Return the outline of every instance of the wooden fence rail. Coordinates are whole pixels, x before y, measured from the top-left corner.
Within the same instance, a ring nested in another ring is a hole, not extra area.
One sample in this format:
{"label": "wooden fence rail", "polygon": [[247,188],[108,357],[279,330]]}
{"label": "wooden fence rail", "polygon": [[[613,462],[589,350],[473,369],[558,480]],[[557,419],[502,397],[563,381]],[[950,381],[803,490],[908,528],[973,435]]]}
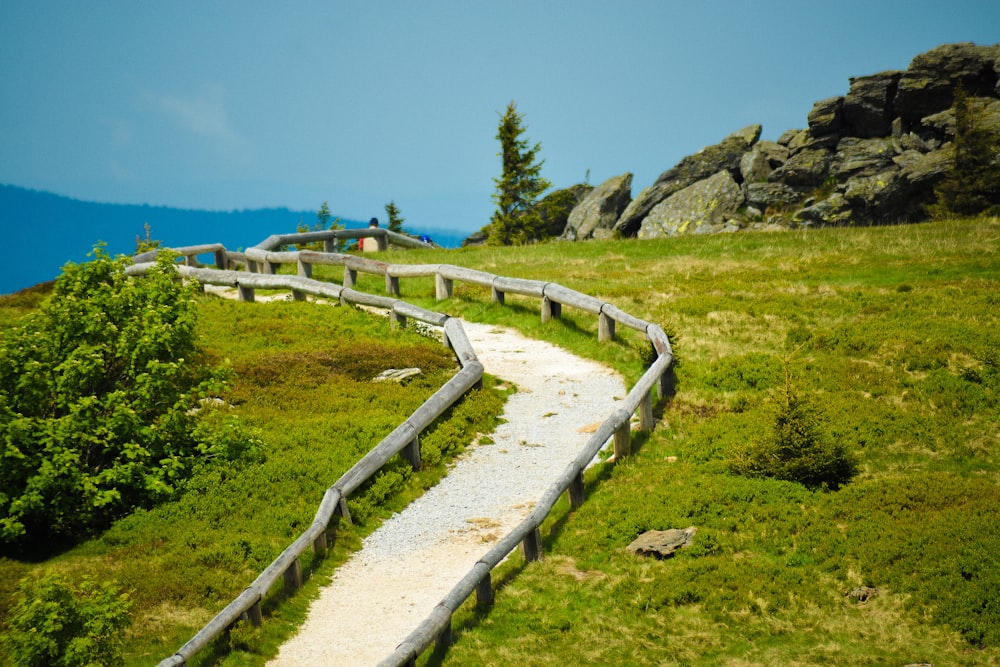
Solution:
{"label": "wooden fence rail", "polygon": [[[180,666],[241,619],[262,623],[261,601],[280,577],[290,591],[302,586],[300,558],[308,548],[324,552],[336,514],[350,521],[346,498],[398,453],[417,469],[420,465],[419,434],[472,387],[481,386],[483,369],[459,319],[412,305],[398,298],[400,277],[434,277],[437,299],[449,298],[456,280],[490,288],[492,300],[502,303],[507,292],[541,299],[542,321],[561,316],[561,305],[569,305],[599,316],[598,340],[613,340],[615,322],[644,333],[658,356],[627,395],[588,440],[575,459],[549,487],[528,517],[490,549],[381,665],[387,667],[410,665],[433,643],[451,643],[451,615],[475,592],[478,606],[485,608],[493,604],[492,570],[520,544],[526,561],[542,557],[541,526],[564,491],[568,494],[571,507],[576,508],[584,501],[583,472],[607,442],[614,439],[615,460],[630,455],[632,415],[638,413],[640,430],[653,429],[652,396],[655,387],[663,399],[673,395],[673,353],[669,339],[660,327],[625,313],[613,305],[554,283],[498,276],[481,271],[443,264],[413,265],[390,264],[339,253],[307,251],[273,252],[272,248],[309,241],[372,236],[377,230],[350,230],[350,236],[333,236],[326,232],[272,236],[240,257],[249,271],[230,271],[234,256],[218,244],[172,249],[186,260],[176,268],[182,275],[201,283],[238,288],[240,299],[253,302],[255,289],[288,289],[297,300],[309,295],[387,310],[397,324],[409,318],[443,328],[442,341],[452,349],[462,369],[325,492],[313,522],[256,580],[172,656],[159,663],[159,667]],[[385,275],[387,296],[374,295],[353,289],[358,271]],[[345,266],[344,286],[311,279],[311,264],[332,264]],[[150,267],[156,251],[136,256],[127,274],[140,275]],[[217,269],[193,268],[193,256],[213,252]],[[297,264],[297,275],[274,275],[280,264]]]}

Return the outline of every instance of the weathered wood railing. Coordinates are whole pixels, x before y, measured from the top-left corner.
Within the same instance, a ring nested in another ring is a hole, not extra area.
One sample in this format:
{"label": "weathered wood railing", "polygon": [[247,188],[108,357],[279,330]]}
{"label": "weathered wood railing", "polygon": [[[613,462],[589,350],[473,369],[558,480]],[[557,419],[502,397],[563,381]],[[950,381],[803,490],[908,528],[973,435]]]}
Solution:
{"label": "weathered wood railing", "polygon": [[[542,553],[540,527],[564,491],[574,509],[584,501],[583,471],[612,437],[616,460],[630,454],[632,415],[638,412],[640,430],[651,430],[654,425],[652,399],[655,386],[663,399],[673,394],[673,354],[669,338],[660,327],[627,314],[611,304],[551,282],[510,278],[446,264],[395,265],[346,254],[308,251],[276,252],[267,248],[316,240],[313,236],[330,232],[313,233],[273,236],[244,253],[248,272],[193,268],[191,257],[213,251],[218,267],[229,267],[233,254],[216,245],[171,249],[187,260],[177,271],[200,283],[236,287],[242,300],[253,301],[255,289],[288,289],[297,300],[309,295],[386,309],[398,324],[409,318],[442,327],[444,340],[454,351],[463,369],[327,490],[312,525],[243,592],[174,655],[160,663],[160,667],[180,666],[243,617],[258,625],[261,621],[260,602],[280,576],[291,590],[301,585],[300,556],[309,548],[326,550],[330,523],[336,511],[349,520],[346,498],[397,453],[419,468],[419,433],[470,388],[481,384],[482,368],[459,320],[398,300],[400,277],[435,277],[436,298],[450,298],[455,280],[489,287],[493,301],[503,303],[505,293],[540,298],[542,321],[560,317],[562,304],[599,315],[598,338],[603,341],[614,339],[616,321],[645,334],[658,356],[617,408],[592,435],[578,455],[540,499],[531,514],[483,557],[380,666],[411,665],[433,642],[450,643],[452,614],[475,592],[478,606],[487,607],[493,602],[491,571],[520,544],[526,561],[538,559]],[[357,271],[385,275],[387,297],[353,290]],[[345,266],[344,286],[312,280],[310,266],[317,263]],[[298,275],[274,275],[278,265],[296,263]],[[128,272],[138,275],[149,266],[138,262]],[[156,252],[136,256],[135,260],[152,260]],[[373,230],[353,230],[370,237]]]}

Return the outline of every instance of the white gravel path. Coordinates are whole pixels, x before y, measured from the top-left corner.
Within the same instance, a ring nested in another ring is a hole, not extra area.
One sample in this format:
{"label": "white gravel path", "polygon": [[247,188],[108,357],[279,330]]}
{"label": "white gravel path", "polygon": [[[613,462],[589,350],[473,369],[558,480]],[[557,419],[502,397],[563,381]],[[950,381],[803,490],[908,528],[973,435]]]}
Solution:
{"label": "white gravel path", "polygon": [[363,542],[362,549],[336,571],[332,581],[313,602],[299,633],[283,645],[270,666],[287,667],[373,665],[389,655],[491,546],[525,518],[534,503],[577,454],[590,435],[590,427],[606,418],[627,392],[622,379],[614,371],[552,345],[524,337],[513,330],[467,322],[463,325],[486,372],[514,384],[519,389],[506,403],[503,424],[492,434],[493,444],[477,446],[461,457],[441,482],[384,523]]}

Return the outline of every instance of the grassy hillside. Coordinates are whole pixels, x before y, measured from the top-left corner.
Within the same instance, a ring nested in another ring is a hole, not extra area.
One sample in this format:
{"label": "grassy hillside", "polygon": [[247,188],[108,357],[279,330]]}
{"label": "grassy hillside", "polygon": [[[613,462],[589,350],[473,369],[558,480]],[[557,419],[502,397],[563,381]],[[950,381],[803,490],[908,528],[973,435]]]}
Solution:
{"label": "grassy hillside", "polygon": [[[512,250],[481,250],[433,258],[510,275],[552,280],[606,299],[677,334],[679,393],[633,459],[591,474],[585,506],[555,517],[545,536],[546,560],[526,566],[514,560],[501,575],[496,607],[487,616],[468,611],[455,620],[457,642],[446,654],[446,664],[740,665],[763,664],[997,664],[1000,656],[1000,221],[992,219],[890,227],[688,238],[651,242],[555,244]],[[733,475],[732,462],[751,444],[766,438],[785,390],[786,371],[791,390],[811,401],[824,437],[856,452],[860,474],[838,491],[813,490],[793,482]],[[634,375],[638,345],[614,345],[602,350],[576,332],[597,327],[590,316],[570,315],[567,322],[541,327],[535,306],[527,304],[512,317],[524,329],[612,361]],[[668,561],[637,559],[623,549],[646,529],[685,528],[698,527],[694,546]],[[505,320],[512,316],[482,302],[475,288],[464,288],[446,308],[478,318]],[[847,595],[862,586],[874,589],[866,601]]]}
{"label": "grassy hillside", "polygon": [[[67,574],[76,582],[90,576],[132,593],[133,623],[125,644],[127,665],[153,665],[171,654],[240,592],[311,523],[325,490],[458,370],[455,358],[441,343],[410,330],[390,329],[387,320],[354,308],[295,303],[245,304],[205,296],[198,305],[201,345],[216,362],[227,360],[237,374],[224,410],[241,417],[259,440],[259,454],[237,466],[207,466],[184,486],[177,500],[130,515],[96,538],[37,563],[0,558],[0,634],[16,597],[16,586],[22,578],[36,579],[49,570]],[[265,634],[234,633],[232,660],[240,660],[240,649],[267,650],[289,634],[303,617],[309,596],[384,517],[440,477],[444,464],[479,432],[490,432],[503,400],[490,388],[474,392],[420,437],[424,469],[415,475],[404,461],[396,459],[348,501],[355,526],[338,525],[335,545],[326,559],[304,563],[306,590],[285,601],[279,587],[263,607],[269,616]],[[29,310],[44,294],[40,291],[0,298],[0,327]],[[420,367],[423,373],[404,384],[370,382],[386,368]],[[204,665],[228,650],[225,643],[198,656]],[[9,664],[0,643],[0,664]]]}
{"label": "grassy hillside", "polygon": [[[671,403],[659,406],[660,423],[650,436],[638,438],[633,458],[591,470],[584,507],[571,513],[564,504],[544,530],[545,560],[525,566],[516,555],[494,577],[497,604],[488,615],[464,609],[455,619],[456,644],[443,655],[425,656],[424,662],[467,665],[858,664],[994,664],[1000,662],[1000,294],[1000,219],[877,228],[816,230],[673,239],[390,253],[387,261],[452,263],[510,276],[549,280],[600,297],[675,334],[680,391]],[[275,447],[266,460],[198,481],[178,504],[140,514],[44,566],[111,577],[136,590],[142,612],[130,645],[129,664],[151,664],[171,651],[285,545],[300,522],[310,520],[322,488],[356,455],[355,437],[368,440],[398,417],[389,407],[368,422],[346,417],[324,402],[346,385],[348,404],[368,402],[347,380],[367,377],[369,360],[428,355],[427,389],[448,370],[446,357],[408,332],[394,333],[350,308],[332,314],[301,304],[249,305],[205,301],[204,342],[219,357],[230,357],[241,379],[231,398]],[[856,453],[859,474],[837,491],[808,488],[794,482],[738,476],[731,470],[748,445],[766,439],[786,388],[810,402],[822,436]],[[493,305],[484,289],[456,284],[454,299],[436,304],[430,279],[402,279],[403,296],[410,301],[476,320],[509,324],[613,365],[634,381],[648,352],[640,337],[625,330],[615,344],[596,343],[596,318],[564,308],[562,320],[540,325],[537,301],[509,296],[507,306]],[[300,618],[307,594],[271,607],[276,616],[261,633],[235,634],[229,664],[256,664]],[[643,530],[697,526],[694,546],[665,561],[637,559],[623,550]],[[429,480],[420,477],[384,500],[378,484],[351,507],[374,520]],[[0,617],[7,612],[13,582],[43,565],[0,560]],[[368,521],[342,538],[332,559],[318,564],[312,590],[375,521]],[[495,411],[499,398],[484,391],[470,402],[472,413]],[[319,438],[329,445],[322,475],[311,463]],[[358,288],[379,293],[383,280],[362,274]],[[866,602],[846,595],[861,586],[875,589]],[[461,413],[448,428],[480,429]],[[341,270],[317,266],[316,275],[340,278]],[[385,483],[395,490],[405,486],[390,473]],[[402,414],[410,399],[392,398]],[[330,443],[329,432],[353,434]],[[319,379],[303,371],[322,368]]]}

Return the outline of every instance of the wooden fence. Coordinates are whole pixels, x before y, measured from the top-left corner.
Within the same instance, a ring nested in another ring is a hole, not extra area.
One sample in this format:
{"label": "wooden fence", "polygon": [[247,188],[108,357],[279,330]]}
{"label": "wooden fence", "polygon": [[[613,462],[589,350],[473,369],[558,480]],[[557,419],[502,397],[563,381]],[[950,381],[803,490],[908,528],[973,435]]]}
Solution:
{"label": "wooden fence", "polygon": [[[343,253],[274,250],[284,245],[324,240],[333,232],[312,232],[303,234],[272,236],[244,253],[230,253],[218,244],[171,249],[186,260],[177,270],[187,278],[207,284],[238,288],[240,300],[253,301],[255,289],[289,290],[296,300],[308,295],[385,309],[398,324],[410,318],[443,328],[443,340],[455,353],[462,369],[326,491],[312,524],[246,589],[176,653],[159,663],[159,667],[178,667],[243,618],[256,625],[262,622],[260,602],[280,577],[289,591],[302,584],[300,557],[308,549],[325,551],[336,513],[350,520],[346,499],[398,452],[413,466],[419,468],[419,434],[472,387],[481,386],[483,369],[458,319],[410,304],[398,298],[400,277],[434,277],[437,299],[450,298],[455,280],[491,288],[491,299],[502,304],[506,293],[540,298],[542,321],[560,317],[563,304],[597,315],[599,340],[614,339],[616,322],[645,334],[657,356],[627,396],[594,433],[571,464],[547,490],[528,517],[483,556],[419,626],[379,665],[389,667],[415,664],[417,657],[433,644],[451,642],[451,616],[475,591],[477,604],[484,609],[493,603],[492,570],[519,545],[528,562],[542,557],[540,527],[564,491],[574,509],[584,501],[583,471],[612,437],[616,460],[630,454],[632,415],[638,412],[640,430],[651,430],[654,424],[652,402],[654,387],[662,399],[673,395],[673,352],[667,335],[656,325],[634,317],[607,303],[551,282],[502,277],[480,271],[444,264],[416,265],[389,264]],[[358,271],[385,276],[387,296],[373,295],[353,289]],[[345,269],[343,286],[311,279],[312,264],[342,265]],[[129,275],[141,275],[150,267],[156,251],[135,256]],[[212,252],[217,269],[197,268],[195,257]],[[296,264],[298,275],[275,275],[281,264]],[[245,265],[249,271],[228,270],[236,263]],[[350,230],[366,237],[377,230]]]}

